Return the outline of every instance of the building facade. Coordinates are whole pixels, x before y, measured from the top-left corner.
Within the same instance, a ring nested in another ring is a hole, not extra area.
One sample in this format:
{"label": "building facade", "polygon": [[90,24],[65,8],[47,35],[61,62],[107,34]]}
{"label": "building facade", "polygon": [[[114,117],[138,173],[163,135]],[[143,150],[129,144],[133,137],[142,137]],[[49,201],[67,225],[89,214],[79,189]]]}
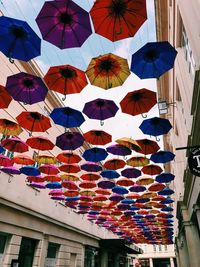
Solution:
{"label": "building facade", "polygon": [[200,2],[195,0],[188,1],[186,0],[155,0],[157,35],[158,41],[169,41],[176,49],[178,53],[175,63],[174,68],[163,76],[158,82],[158,93],[160,102],[165,102],[167,107],[164,112],[161,110],[162,115],[170,120],[173,126],[173,131],[168,135],[164,139],[165,148],[175,152],[176,156],[174,161],[164,167],[176,175],[173,186],[175,192],[174,199],[175,197],[174,213],[177,218],[175,223],[176,233],[176,240],[175,240],[177,260],[178,266],[183,267],[198,267],[200,262],[199,248],[200,244],[199,233],[200,226],[199,221],[200,188],[199,175],[192,174],[188,164],[188,158],[193,150],[200,146],[199,123],[200,94],[199,79],[200,55],[199,45],[200,39],[200,26],[199,22],[200,18],[198,12],[200,8]]}

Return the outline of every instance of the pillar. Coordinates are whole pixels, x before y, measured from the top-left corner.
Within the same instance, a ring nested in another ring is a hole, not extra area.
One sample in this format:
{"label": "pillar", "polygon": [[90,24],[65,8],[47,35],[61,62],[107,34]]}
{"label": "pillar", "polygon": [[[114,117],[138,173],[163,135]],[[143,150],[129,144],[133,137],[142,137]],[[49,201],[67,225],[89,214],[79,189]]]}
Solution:
{"label": "pillar", "polygon": [[181,236],[177,238],[177,245],[179,257],[179,265],[180,263],[179,267],[191,267],[189,263],[189,259],[187,245],[184,235],[182,234]]}
{"label": "pillar", "polygon": [[100,259],[100,263],[101,265],[99,266],[104,267],[108,267],[108,252],[104,250],[102,251],[101,252]]}
{"label": "pillar", "polygon": [[41,266],[45,266],[45,262],[47,254],[48,244],[48,236],[46,235],[44,235],[42,240],[39,241],[38,248],[37,247],[38,253],[38,264],[37,262],[38,267]]}
{"label": "pillar", "polygon": [[149,258],[149,263],[150,267],[153,267],[153,259],[151,258]]}
{"label": "pillar", "polygon": [[198,227],[200,230],[200,206],[199,206],[195,204],[193,207],[193,209],[196,214],[197,219],[198,223]]}
{"label": "pillar", "polygon": [[174,260],[171,256],[170,258],[170,267],[175,267],[174,262]]}
{"label": "pillar", "polygon": [[3,262],[3,267],[6,267],[11,265],[12,258],[13,259],[18,259],[20,248],[21,241],[22,237],[21,236],[13,235],[12,235],[7,244],[7,248],[5,254],[5,256]]}

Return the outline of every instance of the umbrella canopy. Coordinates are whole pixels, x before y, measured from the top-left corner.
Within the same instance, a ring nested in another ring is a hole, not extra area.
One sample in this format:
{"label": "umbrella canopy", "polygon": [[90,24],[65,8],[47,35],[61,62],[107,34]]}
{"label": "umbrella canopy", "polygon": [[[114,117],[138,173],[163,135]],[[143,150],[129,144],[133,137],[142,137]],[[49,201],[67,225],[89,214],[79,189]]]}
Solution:
{"label": "umbrella canopy", "polygon": [[30,156],[26,155],[19,155],[21,154],[17,155],[12,158],[12,162],[17,164],[24,165],[33,165],[35,163],[35,159],[34,161]]}
{"label": "umbrella canopy", "polygon": [[136,74],[139,78],[143,79],[150,78],[158,78],[173,67],[177,52],[167,41],[162,41],[164,42],[150,42],[146,44],[135,53],[133,54],[132,58],[131,67],[131,71]]}
{"label": "umbrella canopy", "polygon": [[155,183],[151,185],[150,185],[148,189],[151,193],[151,191],[155,192],[163,190],[165,187],[165,185],[160,183]]}
{"label": "umbrella canopy", "polygon": [[14,165],[13,164],[10,158],[6,156],[2,155],[0,155],[0,166],[7,167]]}
{"label": "umbrella canopy", "polygon": [[127,168],[121,171],[121,175],[127,178],[136,178],[140,176],[141,175],[141,171],[139,169],[133,168]]}
{"label": "umbrella canopy", "polygon": [[1,143],[3,147],[10,151],[15,152],[21,153],[29,151],[28,150],[28,145],[20,139],[18,138],[9,138],[2,140],[2,142]]}
{"label": "umbrella canopy", "polygon": [[98,172],[102,170],[102,167],[96,163],[92,162],[87,162],[80,165],[80,166],[82,170],[90,172]]}
{"label": "umbrella canopy", "polygon": [[108,53],[110,54],[101,55],[92,59],[87,68],[86,73],[92,85],[94,85],[104,89],[109,89],[115,87],[120,86],[123,84],[130,74],[130,72],[127,60],[111,53]]}
{"label": "umbrella canopy", "polygon": [[62,185],[58,182],[50,182],[45,185],[47,187],[45,188],[54,189],[58,189],[62,188]]}
{"label": "umbrella canopy", "polygon": [[120,175],[117,171],[113,170],[103,170],[100,174],[102,177],[110,179],[118,178]]}
{"label": "umbrella canopy", "polygon": [[38,170],[39,169],[31,165],[28,165],[20,168],[20,172],[28,176],[36,176],[40,175],[40,171]]}
{"label": "umbrella canopy", "polygon": [[156,96],[156,92],[151,91],[147,89],[143,88],[143,89],[136,90],[128,93],[121,101],[120,104],[122,112],[125,113],[129,114],[133,116],[140,114],[147,113],[157,102]]}
{"label": "umbrella canopy", "polygon": [[62,171],[68,173],[76,173],[80,171],[80,167],[76,164],[64,164],[58,167],[60,171]]}
{"label": "umbrella canopy", "polygon": [[109,180],[105,180],[98,182],[98,184],[97,184],[99,188],[106,189],[112,189],[115,185],[115,183]]}
{"label": "umbrella canopy", "polygon": [[54,148],[54,144],[47,138],[42,136],[34,136],[36,137],[31,137],[26,140],[26,142],[31,148],[44,151],[45,150],[52,150]]}
{"label": "umbrella canopy", "polygon": [[136,141],[131,138],[125,137],[118,139],[115,141],[119,144],[129,148],[129,149],[133,150],[137,152],[140,152],[141,149],[139,145]]}
{"label": "umbrella canopy", "polygon": [[85,73],[81,70],[74,67],[70,65],[63,65],[59,66],[55,66],[50,68],[44,77],[44,79],[50,90],[52,90],[62,94],[65,96],[64,98],[65,100],[66,96],[68,94],[80,93],[87,84],[88,84]]}
{"label": "umbrella canopy", "polygon": [[95,181],[100,179],[102,177],[100,175],[93,173],[86,173],[84,174],[83,174],[79,177],[83,180],[88,181]]}
{"label": "umbrella canopy", "polygon": [[60,0],[58,1],[49,1],[45,2],[41,10],[36,19],[36,21],[41,32],[43,39],[62,49],[76,47],[80,47],[90,35],[92,33],[89,16],[88,12],[83,9],[71,0]]}
{"label": "umbrella canopy", "polygon": [[153,183],[154,181],[154,179],[150,177],[142,177],[136,181],[136,184],[141,185],[148,185]]}
{"label": "umbrella canopy", "polygon": [[144,154],[145,155],[151,154],[156,152],[160,149],[159,145],[155,141],[147,139],[138,139],[140,140],[136,140],[136,141],[139,145],[141,148],[140,153]]}
{"label": "umbrella canopy", "polygon": [[94,145],[104,145],[111,142],[112,140],[112,136],[104,131],[100,130],[91,130],[83,134],[84,137],[87,142]]}
{"label": "umbrella canopy", "polygon": [[31,175],[27,177],[27,180],[30,182],[39,183],[43,183],[45,181],[44,177],[40,176],[41,175],[35,176],[31,176]]}
{"label": "umbrella canopy", "polygon": [[41,44],[41,40],[28,24],[24,21],[4,16],[1,16],[0,21],[0,51],[4,53],[10,60],[12,62],[11,58],[20,59],[18,60],[28,61],[31,59],[40,55]]}
{"label": "umbrella canopy", "polygon": [[44,132],[50,128],[51,126],[49,118],[43,115],[38,112],[28,111],[22,111],[16,118],[16,119],[20,126],[28,130],[32,133],[33,132]]}
{"label": "umbrella canopy", "polygon": [[61,174],[60,177],[62,180],[73,181],[79,181],[80,180],[79,177],[76,176],[71,174]]}
{"label": "umbrella canopy", "polygon": [[114,102],[115,101],[105,99],[97,98],[97,99],[90,101],[85,104],[83,109],[83,113],[87,115],[90,119],[100,120],[102,123],[102,121],[115,116],[119,108],[117,106]]}
{"label": "umbrella canopy", "polygon": [[39,167],[39,171],[48,175],[57,175],[59,172],[58,168],[55,166],[51,164],[47,164],[43,165]]}
{"label": "umbrella canopy", "polygon": [[160,183],[169,183],[174,180],[175,176],[172,174],[168,172],[167,172],[160,174],[156,176],[155,180]]}
{"label": "umbrella canopy", "polygon": [[148,164],[149,164],[149,159],[145,157],[139,157],[135,156],[137,157],[132,157],[127,160],[127,165],[134,167],[142,167]]}
{"label": "umbrella canopy", "polygon": [[108,155],[108,154],[105,149],[96,147],[93,147],[93,148],[85,150],[82,156],[86,161],[98,162],[104,160]]}
{"label": "umbrella canopy", "polygon": [[44,83],[41,78],[28,73],[20,72],[20,73],[12,75],[7,77],[6,88],[6,89],[13,98],[14,100],[26,103],[31,105],[39,102],[44,101],[48,91],[48,89]]}
{"label": "umbrella canopy", "polygon": [[12,100],[12,98],[8,92],[7,93],[6,88],[1,85],[0,86],[0,109],[3,109],[8,108],[9,105]]}
{"label": "umbrella canopy", "polygon": [[161,135],[166,134],[169,132],[172,127],[171,124],[168,119],[161,118],[157,117],[152,117],[154,118],[147,119],[143,121],[139,127],[144,134],[148,134],[153,136],[157,136]]}
{"label": "umbrella canopy", "polygon": [[96,187],[96,183],[92,181],[84,181],[80,183],[79,182],[79,187],[82,188],[87,189],[91,189]]}
{"label": "umbrella canopy", "polygon": [[123,186],[127,187],[130,186],[134,185],[134,183],[131,179],[125,177],[117,179],[116,184],[116,185]]}
{"label": "umbrella canopy", "polygon": [[46,188],[45,184],[41,183],[33,182],[31,182],[30,186],[35,188],[42,189],[46,189]]}
{"label": "umbrella canopy", "polygon": [[131,186],[129,189],[129,191],[134,192],[143,192],[147,189],[146,188],[145,186],[134,184],[136,185]]}
{"label": "umbrella canopy", "polygon": [[173,160],[175,156],[176,155],[169,151],[160,151],[162,150],[158,151],[158,152],[153,154],[152,156],[151,154],[150,160],[156,163],[166,163]]}
{"label": "umbrella canopy", "polygon": [[63,107],[59,108],[53,108],[55,109],[51,112],[50,116],[54,122],[54,123],[62,126],[66,128],[80,127],[81,125],[85,120],[81,112],[77,110],[73,109],[69,107]]}
{"label": "umbrella canopy", "polygon": [[115,193],[122,195],[127,194],[129,191],[125,188],[122,186],[116,186],[112,188],[112,191]]}
{"label": "umbrella canopy", "polygon": [[18,135],[23,131],[21,127],[15,122],[11,121],[7,119],[0,119],[0,133],[2,133],[4,135]]}
{"label": "umbrella canopy", "polygon": [[50,182],[60,182],[61,180],[61,178],[59,176],[55,175],[47,175],[43,177],[45,181]]}
{"label": "umbrella canopy", "polygon": [[116,144],[112,145],[106,148],[107,151],[112,154],[117,155],[123,156],[130,155],[132,153],[130,149],[127,147],[119,144]]}
{"label": "umbrella canopy", "polygon": [[167,196],[175,193],[174,192],[172,189],[171,189],[167,187],[165,188],[157,193],[159,194],[157,195],[167,195]]}
{"label": "umbrella canopy", "polygon": [[69,181],[65,180],[60,184],[65,188],[66,188],[70,190],[78,190],[78,186],[77,185],[74,181]]}
{"label": "umbrella canopy", "polygon": [[90,12],[94,26],[95,32],[114,42],[120,40],[125,39],[123,38],[133,37],[138,30],[147,18],[146,7],[146,1],[144,0],[135,1],[115,0],[96,0]]}
{"label": "umbrella canopy", "polygon": [[57,135],[56,141],[56,145],[63,150],[74,150],[83,145],[84,141],[84,139],[82,135],[78,132],[65,132],[65,133],[58,136]]}
{"label": "umbrella canopy", "polygon": [[59,154],[56,157],[59,161],[63,163],[70,164],[79,163],[81,161],[81,157],[78,155],[74,153],[70,152],[63,152]]}
{"label": "umbrella canopy", "polygon": [[40,164],[53,164],[57,163],[57,160],[54,156],[42,154],[40,155],[39,155],[35,157],[34,158],[35,161]]}
{"label": "umbrella canopy", "polygon": [[144,166],[141,170],[144,174],[153,175],[157,175],[161,173],[163,171],[161,167],[157,165],[153,164],[151,164]]}
{"label": "umbrella canopy", "polygon": [[108,160],[104,163],[104,168],[111,170],[115,170],[123,168],[126,164],[126,162],[124,160],[115,158],[114,159]]}
{"label": "umbrella canopy", "polygon": [[17,175],[21,173],[20,171],[21,170],[13,166],[7,166],[9,167],[4,167],[0,169],[2,172],[9,174],[16,174]]}

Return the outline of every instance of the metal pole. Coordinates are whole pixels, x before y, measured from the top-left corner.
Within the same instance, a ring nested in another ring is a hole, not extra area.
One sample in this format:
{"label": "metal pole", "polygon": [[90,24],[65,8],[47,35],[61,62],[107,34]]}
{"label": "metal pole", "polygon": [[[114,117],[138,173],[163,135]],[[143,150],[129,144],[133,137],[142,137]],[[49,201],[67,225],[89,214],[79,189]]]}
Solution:
{"label": "metal pole", "polygon": [[180,147],[179,147],[174,150],[182,150],[186,149],[199,148],[200,146],[200,145],[196,145],[192,146]]}

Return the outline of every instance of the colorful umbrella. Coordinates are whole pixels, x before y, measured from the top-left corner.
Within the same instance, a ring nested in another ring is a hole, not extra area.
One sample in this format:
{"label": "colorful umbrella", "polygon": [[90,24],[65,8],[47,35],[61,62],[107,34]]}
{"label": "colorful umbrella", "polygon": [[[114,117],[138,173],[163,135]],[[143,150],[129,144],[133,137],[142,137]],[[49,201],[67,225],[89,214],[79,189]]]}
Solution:
{"label": "colorful umbrella", "polygon": [[120,175],[117,171],[113,170],[103,170],[100,174],[102,177],[110,179],[118,178]]}
{"label": "colorful umbrella", "polygon": [[168,172],[164,172],[166,173],[163,173],[159,175],[156,176],[155,181],[159,182],[160,183],[170,183],[173,179],[174,181],[175,176],[172,174]]}
{"label": "colorful umbrella", "polygon": [[37,176],[29,176],[27,177],[27,181],[37,183],[43,183],[45,181],[44,177],[43,177],[39,175]]}
{"label": "colorful umbrella", "polygon": [[99,188],[94,191],[98,194],[106,195],[110,195],[111,194],[110,190]]}
{"label": "colorful umbrella", "polygon": [[13,136],[18,135],[23,131],[21,127],[16,123],[7,119],[0,119],[0,133],[2,133],[4,135],[9,135],[7,136],[11,135]]}
{"label": "colorful umbrella", "polygon": [[156,163],[166,163],[173,160],[175,156],[176,155],[169,151],[160,151],[162,150],[159,151],[156,153],[152,155],[151,154],[150,160]]}
{"label": "colorful umbrella", "polygon": [[102,167],[96,163],[92,162],[87,162],[85,163],[80,165],[81,169],[85,171],[92,172],[98,172],[102,170]]}
{"label": "colorful umbrella", "polygon": [[165,187],[165,185],[160,183],[155,183],[151,185],[150,185],[148,189],[151,193],[151,191],[155,192],[163,190]]}
{"label": "colorful umbrella", "polygon": [[10,158],[6,156],[2,155],[0,155],[0,166],[7,167],[14,165],[13,164]]}
{"label": "colorful umbrella", "polygon": [[115,183],[109,180],[105,180],[98,182],[98,184],[97,184],[99,188],[106,189],[112,189],[115,185]]}
{"label": "colorful umbrella", "polygon": [[65,133],[58,136],[57,135],[56,141],[56,145],[63,150],[74,150],[83,145],[84,141],[84,139],[82,135],[78,132],[65,132]]}
{"label": "colorful umbrella", "polygon": [[131,186],[129,189],[129,191],[134,192],[143,192],[147,189],[146,188],[145,186],[134,184],[136,185]]}
{"label": "colorful umbrella", "polygon": [[20,20],[4,16],[1,16],[0,21],[0,51],[4,53],[9,59],[12,64],[13,62],[14,61],[10,59],[12,58],[19,59],[19,60],[28,61],[31,59],[40,55],[41,44],[41,40],[27,23],[27,22]]}
{"label": "colorful umbrella", "polygon": [[5,150],[0,144],[0,154],[5,152]]}
{"label": "colorful umbrella", "polygon": [[74,153],[70,152],[63,152],[59,154],[56,157],[59,161],[63,163],[70,164],[79,163],[81,161],[81,157],[78,155]]}
{"label": "colorful umbrella", "polygon": [[40,164],[53,164],[57,163],[57,160],[54,156],[43,154],[39,155],[38,155],[35,157],[34,158],[35,161]]}
{"label": "colorful umbrella", "polygon": [[126,164],[126,162],[124,160],[115,158],[114,159],[108,160],[104,163],[104,168],[111,170],[115,170],[123,168]]}
{"label": "colorful umbrella", "polygon": [[80,47],[90,35],[92,33],[89,16],[88,12],[83,9],[71,0],[60,0],[58,1],[49,1],[45,2],[41,10],[36,19],[36,21],[41,32],[43,39],[62,49],[76,47]]}
{"label": "colorful umbrella", "polygon": [[54,189],[58,189],[62,188],[62,185],[60,183],[56,182],[50,182],[45,185],[47,187],[45,188]]}
{"label": "colorful umbrella", "polygon": [[146,1],[144,0],[135,1],[115,0],[96,0],[90,12],[94,26],[95,32],[114,42],[115,41],[130,37],[133,37],[138,30],[147,18],[146,7]]}
{"label": "colorful umbrella", "polygon": [[9,167],[4,167],[0,169],[1,171],[10,175],[12,174],[16,174],[17,175],[21,173],[20,171],[21,170],[13,166],[7,166]]}
{"label": "colorful umbrella", "polygon": [[82,190],[78,193],[82,196],[90,196],[88,197],[95,196],[96,195],[94,191],[88,190]]}
{"label": "colorful umbrella", "polygon": [[81,112],[77,110],[73,109],[69,107],[63,107],[59,108],[53,108],[55,109],[51,112],[50,116],[54,122],[54,123],[62,126],[66,128],[80,127],[81,125],[85,120]]}
{"label": "colorful umbrella", "polygon": [[125,186],[126,187],[134,185],[134,182],[132,180],[125,177],[121,178],[116,181],[116,185]]}
{"label": "colorful umbrella", "polygon": [[154,181],[154,179],[150,177],[142,177],[136,181],[136,184],[141,185],[148,185],[153,183]]}
{"label": "colorful umbrella", "polygon": [[151,164],[144,166],[141,170],[144,174],[153,175],[157,175],[161,173],[163,171],[161,167],[157,165],[153,164]]}
{"label": "colorful umbrella", "polygon": [[[140,114],[147,113],[157,102],[156,96],[156,92],[151,91],[143,88],[143,89],[136,90],[128,93],[121,101],[120,104],[122,112],[125,113],[129,114],[133,116]],[[144,114],[143,117],[146,117]]]}
{"label": "colorful umbrella", "polygon": [[60,177],[62,180],[73,181],[79,181],[80,180],[79,177],[76,176],[71,174],[61,174]]}
{"label": "colorful umbrella", "polygon": [[94,145],[104,145],[111,142],[112,140],[112,136],[104,131],[100,130],[91,130],[83,134],[84,137],[87,142]]}
{"label": "colorful umbrella", "polygon": [[62,94],[65,96],[63,100],[65,100],[67,94],[69,94],[80,93],[87,84],[88,84],[85,73],[81,70],[69,65],[63,65],[59,66],[51,67],[48,71],[44,77],[44,79],[50,90],[52,90]]}
{"label": "colorful umbrella", "polygon": [[43,165],[39,167],[39,171],[48,175],[57,175],[59,172],[58,168],[55,166],[51,164],[47,164]]}
{"label": "colorful umbrella", "polygon": [[159,194],[157,195],[167,195],[167,196],[175,193],[174,192],[172,189],[171,189],[167,187],[165,188],[157,193]]}
{"label": "colorful umbrella", "polygon": [[139,145],[141,148],[140,153],[144,154],[145,155],[151,154],[156,152],[160,149],[159,145],[155,141],[147,139],[138,139],[140,140],[136,140]]}
{"label": "colorful umbrella", "polygon": [[68,173],[76,173],[80,171],[80,167],[76,164],[64,164],[58,167],[60,171],[62,171]]}
{"label": "colorful umbrella", "polygon": [[127,178],[136,178],[140,176],[141,175],[141,171],[139,169],[133,168],[127,168],[121,171],[121,175]]}
{"label": "colorful umbrella", "polygon": [[88,69],[87,67],[86,73],[92,85],[94,85],[100,87],[104,89],[109,89],[115,87],[120,86],[123,84],[130,74],[130,72],[127,60],[111,53],[108,54],[102,55],[101,55],[92,59],[89,64]]}
{"label": "colorful umbrella", "polygon": [[138,142],[132,139],[133,138],[124,137],[119,139],[118,139],[115,141],[119,144],[129,148],[131,150],[135,150],[136,152],[140,152],[141,149],[138,143],[136,143]]}
{"label": "colorful umbrella", "polygon": [[[125,188],[122,186],[120,186],[116,185],[116,186],[112,188],[112,191],[115,193],[122,195],[127,194],[129,191]],[[128,207],[127,204],[126,207]]]}
{"label": "colorful umbrella", "polygon": [[82,156],[86,161],[98,162],[104,160],[108,155],[108,154],[105,149],[96,147],[93,147],[93,148],[85,150]]}
{"label": "colorful umbrella", "polygon": [[63,187],[68,189],[69,190],[78,190],[78,186],[77,185],[74,181],[70,181],[64,180],[61,184]]}
{"label": "colorful umbrella", "polygon": [[31,165],[28,165],[20,168],[20,172],[28,176],[36,176],[40,175],[40,170],[37,170],[39,169]]}
{"label": "colorful umbrella", "polygon": [[97,99],[90,101],[85,104],[83,109],[83,113],[87,115],[90,119],[100,120],[101,124],[103,124],[103,121],[109,118],[114,117],[117,112],[119,108],[117,106],[114,102],[115,101],[105,99],[97,98]]}
{"label": "colorful umbrella", "polygon": [[151,135],[156,136],[156,137],[160,135],[167,134],[170,130],[172,128],[171,124],[168,119],[161,118],[157,117],[152,117],[154,118],[147,119],[143,121],[139,127],[144,134],[148,134]]}
{"label": "colorful umbrella", "polygon": [[79,186],[81,188],[87,189],[91,189],[96,187],[96,183],[92,181],[84,181],[80,183]]}
{"label": "colorful umbrella", "polygon": [[43,177],[45,181],[50,182],[60,182],[61,180],[62,179],[58,176],[54,175],[47,175]]}
{"label": "colorful umbrella", "polygon": [[20,139],[16,138],[9,138],[2,140],[2,142],[1,143],[3,147],[10,151],[15,152],[22,153],[28,151],[28,145]]}
{"label": "colorful umbrella", "polygon": [[34,136],[36,137],[31,137],[26,140],[26,142],[31,148],[44,151],[47,150],[52,150],[54,148],[54,144],[47,138],[42,136]]}
{"label": "colorful umbrella", "polygon": [[127,165],[134,167],[142,167],[148,164],[149,164],[149,159],[145,157],[139,157],[135,156],[137,157],[132,157],[127,160]]}
{"label": "colorful umbrella", "polygon": [[17,155],[12,158],[12,162],[17,164],[24,165],[33,165],[35,163],[35,159],[34,161],[30,156],[26,155],[19,155],[21,154]]}
{"label": "colorful umbrella", "polygon": [[42,189],[46,189],[46,187],[43,183],[39,183],[31,182],[30,186],[34,188]]}
{"label": "colorful umbrella", "polygon": [[12,75],[7,77],[6,88],[6,89],[13,98],[14,100],[22,102],[31,105],[39,102],[44,101],[48,91],[48,89],[41,78],[28,73],[20,72],[20,73]]}
{"label": "colorful umbrella", "polygon": [[20,126],[30,131],[30,134],[32,134],[32,132],[44,132],[48,130],[51,126],[49,118],[43,115],[38,112],[32,112],[34,111],[27,112],[29,111],[22,111],[16,118],[16,119]]}
{"label": "colorful umbrella", "polygon": [[128,147],[118,144],[114,144],[116,145],[112,145],[106,148],[106,150],[110,153],[115,155],[119,155],[123,156],[130,155],[132,153],[130,149]]}
{"label": "colorful umbrella", "polygon": [[139,78],[143,79],[148,78],[158,78],[173,67],[177,52],[167,41],[162,41],[164,42],[150,42],[146,44],[135,53],[133,54],[132,58],[131,67],[131,71],[136,74]]}
{"label": "colorful umbrella", "polygon": [[79,177],[83,180],[88,181],[95,181],[100,179],[102,177],[100,175],[93,173],[85,173],[87,174],[83,174]]}
{"label": "colorful umbrella", "polygon": [[8,92],[7,93],[6,88],[1,85],[0,86],[0,109],[4,109],[8,108],[9,105],[12,100],[12,98]]}

